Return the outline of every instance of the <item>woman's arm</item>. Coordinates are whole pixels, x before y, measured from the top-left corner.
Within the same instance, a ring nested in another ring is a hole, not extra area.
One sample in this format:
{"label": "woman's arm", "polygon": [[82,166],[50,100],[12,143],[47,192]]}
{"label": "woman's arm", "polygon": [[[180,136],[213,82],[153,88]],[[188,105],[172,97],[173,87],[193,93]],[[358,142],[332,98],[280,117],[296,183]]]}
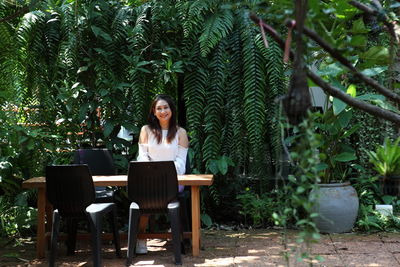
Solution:
{"label": "woman's arm", "polygon": [[141,130],[139,138],[138,147],[138,154],[137,161],[150,161],[150,159],[148,153],[148,133],[147,129],[148,129],[147,125],[146,125],[142,127]]}
{"label": "woman's arm", "polygon": [[189,143],[187,135],[186,130],[182,128],[179,128],[178,133],[178,150],[177,157],[174,163],[175,163],[177,174],[185,174],[186,168],[186,160],[188,149]]}

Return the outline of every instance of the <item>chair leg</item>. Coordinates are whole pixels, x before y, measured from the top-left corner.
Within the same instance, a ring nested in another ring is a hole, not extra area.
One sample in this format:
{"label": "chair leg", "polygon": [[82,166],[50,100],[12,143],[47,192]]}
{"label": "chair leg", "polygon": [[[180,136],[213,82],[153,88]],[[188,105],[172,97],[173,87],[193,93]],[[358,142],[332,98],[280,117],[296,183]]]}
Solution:
{"label": "chair leg", "polygon": [[179,204],[177,207],[171,208],[168,209],[169,213],[169,218],[170,218],[172,234],[173,244],[175,259],[175,264],[178,265],[182,265],[181,254],[181,230],[180,223],[179,208]]}
{"label": "chair leg", "polygon": [[139,210],[139,206],[135,203],[131,203],[129,213],[129,221],[128,238],[127,259],[126,266],[130,266],[132,264],[132,260],[135,254],[135,251],[137,239],[138,227],[140,215]]}
{"label": "chair leg", "polygon": [[89,221],[90,225],[92,240],[93,265],[95,267],[101,267],[101,240],[100,242],[101,236],[101,213],[89,213],[88,216]]}
{"label": "chair leg", "polygon": [[112,216],[111,221],[110,219],[112,230],[113,228],[114,243],[117,257],[121,258],[120,240],[119,233],[117,227],[117,212],[116,205],[114,205],[113,208],[112,213],[111,211],[110,216]]}
{"label": "chair leg", "polygon": [[[181,226],[182,232],[191,232],[191,220],[189,216],[190,212],[189,208],[190,206],[187,202],[190,197],[188,191],[184,191],[178,195],[178,200],[180,204],[180,212]],[[185,254],[185,247],[190,247],[191,245],[191,239],[189,238],[183,238],[182,247],[182,254]]]}
{"label": "chair leg", "polygon": [[67,218],[67,230],[68,234],[66,243],[67,247],[67,255],[73,255],[75,254],[76,244],[76,239],[78,224],[78,220],[75,218]]}
{"label": "chair leg", "polygon": [[58,210],[54,210],[53,213],[52,233],[51,236],[51,246],[49,258],[49,267],[54,267],[55,265],[55,256],[57,249],[57,243],[59,232],[60,216],[58,212]]}

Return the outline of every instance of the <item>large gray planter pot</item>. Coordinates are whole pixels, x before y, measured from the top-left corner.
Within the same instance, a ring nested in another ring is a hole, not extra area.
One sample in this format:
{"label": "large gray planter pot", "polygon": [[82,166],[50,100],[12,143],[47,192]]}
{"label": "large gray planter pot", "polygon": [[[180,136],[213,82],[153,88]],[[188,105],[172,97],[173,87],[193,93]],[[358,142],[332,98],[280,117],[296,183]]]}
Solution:
{"label": "large gray planter pot", "polygon": [[311,200],[315,201],[314,208],[314,212],[319,213],[318,217],[313,219],[321,233],[342,233],[351,231],[353,227],[357,217],[359,205],[359,201],[356,190],[348,182],[343,183],[321,184],[319,190],[312,190],[310,194]]}

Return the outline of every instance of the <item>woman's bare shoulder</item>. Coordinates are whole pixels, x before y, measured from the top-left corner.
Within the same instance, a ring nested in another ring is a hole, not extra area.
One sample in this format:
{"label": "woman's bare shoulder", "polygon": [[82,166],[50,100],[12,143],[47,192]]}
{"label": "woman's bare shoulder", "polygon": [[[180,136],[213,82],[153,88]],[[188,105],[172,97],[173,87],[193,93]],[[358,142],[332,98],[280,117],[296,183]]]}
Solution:
{"label": "woman's bare shoulder", "polygon": [[181,127],[179,127],[178,131],[179,143],[178,141],[179,145],[180,145],[187,148],[189,144],[188,139],[187,133],[185,129]]}
{"label": "woman's bare shoulder", "polygon": [[178,129],[178,133],[182,133],[187,134],[186,130],[182,127],[179,126]]}
{"label": "woman's bare shoulder", "polygon": [[150,131],[150,126],[148,125],[143,125],[141,129],[141,132],[146,132],[146,133]]}

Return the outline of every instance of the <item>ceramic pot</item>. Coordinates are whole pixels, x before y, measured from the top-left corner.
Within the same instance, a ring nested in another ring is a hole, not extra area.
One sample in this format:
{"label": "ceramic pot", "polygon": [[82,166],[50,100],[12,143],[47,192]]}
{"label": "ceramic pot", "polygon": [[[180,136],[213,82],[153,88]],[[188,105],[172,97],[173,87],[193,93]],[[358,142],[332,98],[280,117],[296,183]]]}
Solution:
{"label": "ceramic pot", "polygon": [[314,220],[321,233],[342,233],[351,231],[353,227],[357,217],[359,205],[359,201],[356,190],[351,186],[349,182],[342,183],[320,184],[319,190],[312,190],[310,194],[311,201],[315,201],[313,211],[319,214]]}

